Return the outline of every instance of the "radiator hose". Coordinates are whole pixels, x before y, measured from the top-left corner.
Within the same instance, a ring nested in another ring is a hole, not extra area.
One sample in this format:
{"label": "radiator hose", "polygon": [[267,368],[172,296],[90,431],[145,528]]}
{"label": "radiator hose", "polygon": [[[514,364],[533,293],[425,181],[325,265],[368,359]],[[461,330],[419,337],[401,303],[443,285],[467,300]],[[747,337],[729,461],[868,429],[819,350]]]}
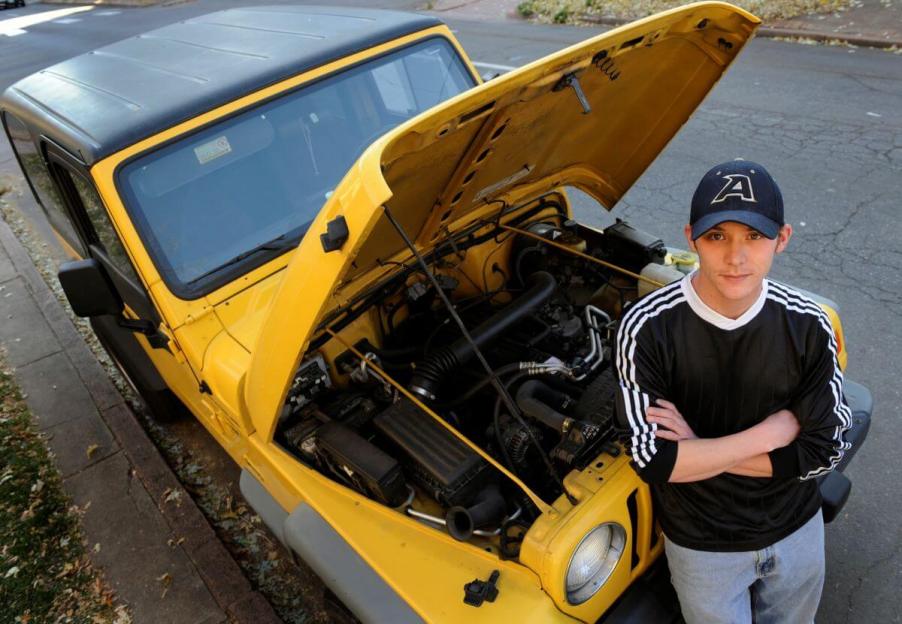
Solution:
{"label": "radiator hose", "polygon": [[446,516],[446,526],[451,536],[460,541],[467,541],[476,529],[499,524],[505,515],[506,504],[497,484],[489,484],[486,488],[479,492],[469,507],[455,506],[449,509]]}
{"label": "radiator hose", "polygon": [[[574,401],[566,394],[555,390],[538,380],[533,379],[525,382],[521,385],[516,394],[516,403],[523,413],[553,429],[560,432],[565,432],[573,422],[573,419],[566,416],[558,411],[558,409],[565,409]],[[558,406],[556,410],[552,405]]]}
{"label": "radiator hose", "polygon": [[[549,299],[557,287],[555,278],[549,272],[537,271],[529,277],[527,290],[516,299],[471,331],[471,336],[476,345],[480,347],[496,338]],[[416,365],[410,384],[411,391],[429,400],[435,400],[442,381],[446,375],[472,358],[474,354],[474,348],[464,337],[460,337],[450,344],[443,347]]]}

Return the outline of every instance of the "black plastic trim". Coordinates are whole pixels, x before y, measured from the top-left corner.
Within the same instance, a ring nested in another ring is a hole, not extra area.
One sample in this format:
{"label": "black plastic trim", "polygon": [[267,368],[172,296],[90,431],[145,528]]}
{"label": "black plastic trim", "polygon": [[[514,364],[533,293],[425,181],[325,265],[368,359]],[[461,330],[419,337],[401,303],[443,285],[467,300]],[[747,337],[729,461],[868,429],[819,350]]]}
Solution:
{"label": "black plastic trim", "polygon": [[628,497],[626,502],[631,524],[631,569],[635,569],[639,563],[638,546],[638,541],[639,537],[638,530],[638,507],[637,502],[638,490],[634,490]]}

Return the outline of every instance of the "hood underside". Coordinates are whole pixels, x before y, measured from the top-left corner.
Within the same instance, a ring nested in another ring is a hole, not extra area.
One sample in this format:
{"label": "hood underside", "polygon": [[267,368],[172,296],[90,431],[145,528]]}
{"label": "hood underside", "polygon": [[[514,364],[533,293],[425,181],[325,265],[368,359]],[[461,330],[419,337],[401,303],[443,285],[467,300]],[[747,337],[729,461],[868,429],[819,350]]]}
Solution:
{"label": "hood underside", "polygon": [[[489,202],[520,200],[526,189],[532,197],[566,183],[582,188],[610,210],[682,127],[738,54],[760,22],[752,16],[724,3],[701,3],[663,14],[594,38],[502,76],[421,117],[394,134],[381,153],[380,168],[393,197],[386,203],[413,239],[424,247],[436,242],[446,228],[464,223],[468,214]],[[354,270],[347,277],[365,272],[379,259],[386,259],[403,249],[403,242],[384,218],[358,252]]]}
{"label": "hood underside", "polygon": [[[375,142],[353,166],[313,224],[290,263],[257,342],[244,388],[249,411],[258,428],[272,432],[282,397],[319,320],[343,298],[335,296],[336,290],[404,250],[405,244],[380,208],[385,204],[420,249],[431,247],[449,232],[464,226],[488,203],[515,205],[566,184],[579,187],[610,210],[671,140],[727,69],[761,22],[755,16],[724,2],[704,2],[661,13],[590,39],[518,69],[464,93],[410,121]],[[324,254],[318,234],[327,230],[326,223],[339,216],[345,218],[350,234],[339,251]]]}

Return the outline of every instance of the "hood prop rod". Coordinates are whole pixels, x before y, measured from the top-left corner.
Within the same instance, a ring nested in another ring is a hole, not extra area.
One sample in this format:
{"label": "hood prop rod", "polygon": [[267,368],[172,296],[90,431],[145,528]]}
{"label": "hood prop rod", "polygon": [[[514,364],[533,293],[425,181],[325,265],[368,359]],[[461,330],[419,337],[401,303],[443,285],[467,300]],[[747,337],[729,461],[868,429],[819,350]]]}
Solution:
{"label": "hood prop rod", "polygon": [[667,285],[660,282],[636,273],[577,250],[524,229],[504,224],[499,224],[500,228],[535,240],[568,253],[613,270],[622,274],[647,283],[655,287],[659,288]]}
{"label": "hood prop rod", "polygon": [[452,303],[438,282],[417,248],[401,225],[395,218],[388,206],[383,204],[382,208],[386,217],[415,257],[418,263],[442,300],[450,315],[459,328],[463,336],[470,346],[473,352],[489,376],[493,386],[509,412],[528,433],[531,441],[537,449],[544,462],[549,473],[555,480],[571,504],[576,506],[579,502],[569,491],[541,447],[532,430],[525,422],[519,408],[486,359],[455,309]]}

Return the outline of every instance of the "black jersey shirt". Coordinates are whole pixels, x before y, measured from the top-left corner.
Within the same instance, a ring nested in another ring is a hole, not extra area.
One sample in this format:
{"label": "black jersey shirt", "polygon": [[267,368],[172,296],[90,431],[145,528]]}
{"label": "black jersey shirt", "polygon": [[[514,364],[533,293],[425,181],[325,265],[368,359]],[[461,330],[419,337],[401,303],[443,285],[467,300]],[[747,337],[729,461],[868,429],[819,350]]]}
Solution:
{"label": "black jersey shirt", "polygon": [[[709,551],[743,551],[763,549],[793,532],[818,512],[821,501],[815,477],[834,469],[849,445],[843,437],[851,422],[851,413],[844,399],[835,337],[829,317],[815,302],[785,285],[765,279],[759,299],[738,319],[727,318],[707,306],[697,295],[688,276],[637,301],[624,314],[618,330],[615,359],[619,384],[616,413],[635,470],[650,485],[664,532],[674,542],[684,547]],[[800,422],[801,432],[793,443],[770,453],[774,477],[763,478],[724,474],[693,483],[669,483],[680,443],[655,437],[656,425],[646,420],[646,410],[658,397],[673,402],[699,438],[715,438],[745,430],[781,408],[790,409]]]}

